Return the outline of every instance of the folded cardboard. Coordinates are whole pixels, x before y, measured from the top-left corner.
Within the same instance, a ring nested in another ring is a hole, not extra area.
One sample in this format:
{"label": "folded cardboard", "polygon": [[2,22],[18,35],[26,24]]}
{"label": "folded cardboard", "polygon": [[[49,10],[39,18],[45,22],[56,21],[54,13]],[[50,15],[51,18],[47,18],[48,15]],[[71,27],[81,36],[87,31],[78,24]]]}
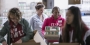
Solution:
{"label": "folded cardboard", "polygon": [[40,43],[40,45],[47,45],[45,41],[41,36],[38,31],[37,31],[34,37],[34,41],[38,43],[39,41]]}

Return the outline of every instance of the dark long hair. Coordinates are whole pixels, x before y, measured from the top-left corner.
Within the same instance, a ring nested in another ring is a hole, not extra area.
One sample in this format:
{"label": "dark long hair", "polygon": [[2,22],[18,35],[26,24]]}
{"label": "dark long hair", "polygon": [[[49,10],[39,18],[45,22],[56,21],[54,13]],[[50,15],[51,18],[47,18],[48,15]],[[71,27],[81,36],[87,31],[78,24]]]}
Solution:
{"label": "dark long hair", "polygon": [[[76,38],[78,43],[82,43],[83,39],[82,41],[83,35],[84,30],[83,27],[86,26],[82,20],[81,17],[81,12],[79,8],[74,6],[72,6],[69,8],[67,9],[70,10],[70,11],[74,16],[73,22],[72,23],[74,27],[73,28],[73,38],[72,39],[74,43]],[[69,42],[70,41],[69,30],[71,27],[72,26],[66,23],[63,31],[63,41],[65,42]]]}

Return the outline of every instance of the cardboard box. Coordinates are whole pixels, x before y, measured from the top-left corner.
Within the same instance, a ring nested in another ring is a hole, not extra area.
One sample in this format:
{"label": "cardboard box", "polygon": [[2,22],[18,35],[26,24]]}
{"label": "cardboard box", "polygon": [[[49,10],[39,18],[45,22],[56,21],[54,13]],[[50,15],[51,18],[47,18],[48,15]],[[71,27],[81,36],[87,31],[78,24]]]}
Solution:
{"label": "cardboard box", "polygon": [[81,45],[78,43],[63,43],[55,44],[51,43],[50,45]]}
{"label": "cardboard box", "polygon": [[60,27],[54,26],[46,26],[45,29],[45,33],[44,37],[48,40],[59,40],[60,34],[59,35],[60,29]]}

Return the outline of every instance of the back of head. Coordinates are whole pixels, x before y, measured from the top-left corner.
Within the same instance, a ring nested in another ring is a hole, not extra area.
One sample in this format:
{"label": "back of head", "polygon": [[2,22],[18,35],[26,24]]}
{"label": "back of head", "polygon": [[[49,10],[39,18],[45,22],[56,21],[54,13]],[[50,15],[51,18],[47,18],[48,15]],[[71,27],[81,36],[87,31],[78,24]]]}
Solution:
{"label": "back of head", "polygon": [[41,2],[37,2],[37,6],[39,4],[44,4]]}
{"label": "back of head", "polygon": [[39,4],[35,6],[35,9],[38,10],[41,8],[44,8],[44,5],[43,4]]}
{"label": "back of head", "polygon": [[39,10],[41,8],[45,8],[45,5],[41,2],[37,2],[36,6],[35,7],[36,10]]}

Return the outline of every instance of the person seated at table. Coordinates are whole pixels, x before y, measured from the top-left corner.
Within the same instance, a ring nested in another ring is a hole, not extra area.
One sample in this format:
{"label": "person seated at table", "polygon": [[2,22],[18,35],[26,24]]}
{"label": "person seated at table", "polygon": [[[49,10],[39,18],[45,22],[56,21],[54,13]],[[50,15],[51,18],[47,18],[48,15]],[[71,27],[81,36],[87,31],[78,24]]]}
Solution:
{"label": "person seated at table", "polygon": [[[65,21],[65,19],[61,17],[60,12],[60,11],[59,7],[54,7],[52,10],[52,16],[46,19],[45,20],[42,27],[42,32],[44,36],[45,31],[45,27],[48,26],[59,26],[61,29],[64,25]],[[48,40],[48,42],[58,42],[58,40]]]}
{"label": "person seated at table", "polygon": [[[21,43],[26,42],[33,38],[33,32],[31,26],[30,27],[28,21],[26,21],[26,20],[22,18],[22,15],[19,9],[17,8],[13,8],[9,10],[8,17],[7,16],[8,20],[4,23],[4,25],[0,31],[0,43],[2,43],[2,45],[9,45],[11,43]],[[4,37],[7,33],[7,43]]]}
{"label": "person seated at table", "polygon": [[30,23],[29,21],[30,25],[31,27],[32,25],[33,31],[36,31],[37,30],[43,39],[44,39],[44,38],[41,31],[42,30],[42,26],[45,19],[49,17],[47,15],[43,13],[45,6],[42,2],[37,2],[37,3],[36,7],[35,5],[36,13],[30,17]]}
{"label": "person seated at table", "polygon": [[81,13],[79,8],[75,6],[70,6],[72,7],[69,7],[66,13],[66,23],[62,31],[62,39],[64,43],[79,43],[83,45],[87,42],[85,41],[86,39],[90,34],[90,30],[83,21],[81,17]]}

